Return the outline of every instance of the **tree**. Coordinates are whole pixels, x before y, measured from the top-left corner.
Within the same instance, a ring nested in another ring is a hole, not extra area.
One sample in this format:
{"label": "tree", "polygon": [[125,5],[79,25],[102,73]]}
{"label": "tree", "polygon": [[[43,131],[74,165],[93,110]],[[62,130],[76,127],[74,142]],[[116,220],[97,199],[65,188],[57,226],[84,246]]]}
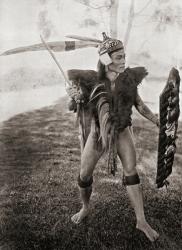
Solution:
{"label": "tree", "polygon": [[[89,9],[86,10],[90,11],[92,9],[100,11],[100,13],[103,19],[103,13],[104,13],[108,12],[109,22],[107,22],[107,26],[109,27],[109,35],[114,38],[118,38],[118,22],[121,17],[118,12],[119,7],[119,3],[122,7],[122,1],[116,0],[100,0],[98,5],[98,1],[90,0],[74,0],[84,5]],[[151,4],[153,0],[149,0],[146,4],[145,3],[142,9],[140,9],[137,13],[135,10],[135,0],[131,0],[128,14],[127,23],[126,29],[124,37],[124,44],[125,48],[127,47],[134,22],[136,17],[140,16],[147,7]],[[86,22],[86,24],[91,23],[89,24],[94,24],[92,23],[89,17],[89,22]],[[96,26],[98,23],[98,21],[94,20]]]}
{"label": "tree", "polygon": [[158,0],[158,6],[155,11],[152,17],[153,20],[157,20],[157,24],[156,29],[157,30],[160,32],[162,32],[166,30],[169,26],[175,26],[175,25],[182,29],[182,17],[181,12],[182,14],[182,9],[180,5],[178,4],[173,4],[173,2],[169,0],[168,1],[164,1]]}
{"label": "tree", "polygon": [[[109,10],[109,32],[111,37],[117,38],[118,31],[117,26],[118,16],[118,12],[119,0],[106,0],[100,1],[99,6],[98,4],[98,0],[96,4],[96,1],[88,0],[75,0],[75,1],[80,3],[86,6],[87,6],[88,9],[87,10],[93,9],[99,11],[101,15],[101,18],[103,18],[103,12],[108,12]],[[94,19],[95,23],[98,23],[95,21]],[[93,25],[93,22],[89,22],[92,23]]]}
{"label": "tree", "polygon": [[119,0],[111,0],[110,11],[110,36],[113,38],[117,38],[118,34],[118,29],[117,24],[118,18],[118,14]]}
{"label": "tree", "polygon": [[134,21],[137,16],[140,16],[145,9],[151,4],[152,0],[150,0],[146,3],[142,9],[137,12],[135,12],[135,0],[131,0],[131,1],[128,17],[128,21],[126,30],[124,38],[124,44],[125,48],[127,47],[133,24]]}
{"label": "tree", "polygon": [[131,0],[131,2],[128,18],[128,22],[125,35],[124,38],[124,46],[127,47],[128,42],[130,34],[132,27],[133,22],[135,13],[134,12],[134,4],[135,0]]}

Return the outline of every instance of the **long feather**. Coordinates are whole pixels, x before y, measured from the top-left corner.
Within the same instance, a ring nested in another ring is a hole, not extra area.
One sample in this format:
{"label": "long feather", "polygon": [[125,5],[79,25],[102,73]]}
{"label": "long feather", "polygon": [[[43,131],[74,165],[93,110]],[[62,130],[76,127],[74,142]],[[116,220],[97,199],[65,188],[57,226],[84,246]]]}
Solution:
{"label": "long feather", "polygon": [[104,88],[106,86],[103,84],[99,84],[95,86],[90,95],[90,98],[91,100],[96,92],[97,91],[101,88]]}
{"label": "long feather", "polygon": [[[98,47],[98,43],[83,41],[58,41],[54,42],[47,42],[48,45],[52,51],[57,52],[69,51],[77,49],[85,48],[90,47]],[[44,50],[46,49],[43,43],[39,43],[39,44],[30,45],[30,46],[19,47],[5,51],[0,56],[3,56],[15,54],[32,51],[39,51]]]}
{"label": "long feather", "polygon": [[94,102],[95,103],[98,114],[98,116],[100,127],[100,137],[102,141],[103,150],[107,151],[109,148],[109,136],[111,128],[110,109],[110,107],[109,102],[110,104],[108,93],[106,90],[105,84],[103,83],[99,83],[101,84],[96,85],[92,91],[91,95],[90,96],[90,102]]}
{"label": "long feather", "polygon": [[107,92],[101,92],[96,95],[91,99],[90,100],[89,102],[91,102],[98,97],[103,94],[107,94]]}
{"label": "long feather", "polygon": [[100,97],[97,103],[97,107],[99,120],[100,126],[100,132],[102,140],[102,145],[104,150],[106,151],[108,150],[109,142],[109,136],[108,136],[110,132],[111,127],[110,118],[109,107],[109,103],[106,97]]}
{"label": "long feather", "polygon": [[76,35],[68,35],[65,37],[75,39],[83,41],[93,42],[98,43],[102,43],[102,41],[98,39],[88,37]]}

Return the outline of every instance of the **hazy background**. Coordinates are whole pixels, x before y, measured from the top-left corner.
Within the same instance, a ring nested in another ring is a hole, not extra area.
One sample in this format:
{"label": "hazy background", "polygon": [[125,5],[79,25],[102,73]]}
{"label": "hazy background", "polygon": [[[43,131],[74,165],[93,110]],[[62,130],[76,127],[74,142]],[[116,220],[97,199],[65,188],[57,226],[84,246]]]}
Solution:
{"label": "hazy background", "polygon": [[[143,98],[157,113],[158,109],[158,96],[165,84],[166,79],[172,66],[178,67],[179,70],[182,66],[182,47],[180,44],[182,36],[182,2],[179,0],[120,0],[118,11],[118,39],[125,40],[128,31],[128,40],[126,48],[127,58],[127,65],[134,66],[139,65],[146,66],[149,72],[149,76],[140,89]],[[109,26],[110,20],[109,15],[111,0],[69,0],[65,1],[61,0],[0,0],[0,53],[16,47],[40,43],[40,34],[43,35],[46,41],[54,41],[65,40],[66,34],[74,34],[93,37],[101,39],[101,32],[106,31],[109,35]],[[22,112],[36,107],[49,105],[61,96],[65,94],[63,81],[60,73],[47,51],[30,52],[14,55],[0,57],[0,96],[1,100],[0,104],[1,120],[6,119],[16,113]],[[72,68],[95,69],[98,60],[97,49],[92,48],[68,52],[55,53],[64,70]],[[37,95],[38,91],[46,93],[39,96],[38,100],[33,98]],[[131,4],[133,4],[134,12],[131,19]]]}

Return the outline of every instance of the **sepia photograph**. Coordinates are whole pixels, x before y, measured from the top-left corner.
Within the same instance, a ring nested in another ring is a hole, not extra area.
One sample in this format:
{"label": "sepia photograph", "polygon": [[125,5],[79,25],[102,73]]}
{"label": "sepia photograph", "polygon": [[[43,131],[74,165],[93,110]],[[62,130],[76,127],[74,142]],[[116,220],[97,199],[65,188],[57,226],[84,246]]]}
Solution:
{"label": "sepia photograph", "polygon": [[182,90],[180,77],[182,73],[182,1],[177,0],[18,0],[0,0],[0,250],[158,250],[182,250],[182,115],[180,111],[182,103]]}

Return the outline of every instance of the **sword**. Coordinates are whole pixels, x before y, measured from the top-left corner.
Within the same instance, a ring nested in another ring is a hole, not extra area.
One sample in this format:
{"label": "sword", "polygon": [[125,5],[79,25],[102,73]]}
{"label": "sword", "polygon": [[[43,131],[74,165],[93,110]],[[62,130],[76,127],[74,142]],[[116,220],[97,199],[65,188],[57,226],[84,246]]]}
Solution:
{"label": "sword", "polygon": [[53,59],[61,72],[64,78],[65,82],[65,86],[66,86],[66,82],[70,87],[71,85],[71,84],[68,79],[65,73],[64,72],[64,71],[56,58],[54,54],[47,43],[46,43],[41,35],[40,36],[41,40],[47,50],[50,54]]}
{"label": "sword", "polygon": [[[65,88],[66,86],[66,82],[70,87],[71,85],[71,84],[68,79],[61,66],[57,60],[54,54],[47,43],[46,43],[41,35],[40,36],[41,40],[47,50],[50,54],[53,59],[60,70],[64,78],[65,82]],[[77,125],[80,115],[80,102],[78,102],[75,100],[77,104],[77,112],[76,123]]]}

